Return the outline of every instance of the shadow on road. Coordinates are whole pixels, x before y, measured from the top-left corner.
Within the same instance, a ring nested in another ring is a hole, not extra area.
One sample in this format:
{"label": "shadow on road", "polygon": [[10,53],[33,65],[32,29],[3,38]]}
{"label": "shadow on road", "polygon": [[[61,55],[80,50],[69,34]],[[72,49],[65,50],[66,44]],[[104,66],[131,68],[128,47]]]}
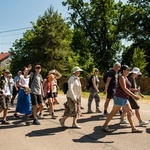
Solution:
{"label": "shadow on road", "polygon": [[40,136],[44,136],[55,135],[55,133],[65,131],[66,129],[67,128],[57,127],[55,128],[50,128],[39,130],[31,131],[30,133],[26,134],[26,136],[31,137]]}
{"label": "shadow on road", "polygon": [[147,131],[145,132],[150,134],[150,128],[147,128],[146,130]]}
{"label": "shadow on road", "polygon": [[[78,139],[73,139],[74,142],[87,143],[114,143],[114,141],[103,141],[99,139],[101,139],[105,137],[105,136],[109,136],[123,134],[127,134],[132,132],[119,132],[116,130],[121,129],[126,127],[122,126],[118,125],[120,124],[116,124],[108,126],[113,129],[114,129],[114,132],[108,133],[103,131],[103,128],[100,126],[98,126],[94,128],[94,132],[89,134],[85,135]],[[118,132],[115,132],[116,131]]]}

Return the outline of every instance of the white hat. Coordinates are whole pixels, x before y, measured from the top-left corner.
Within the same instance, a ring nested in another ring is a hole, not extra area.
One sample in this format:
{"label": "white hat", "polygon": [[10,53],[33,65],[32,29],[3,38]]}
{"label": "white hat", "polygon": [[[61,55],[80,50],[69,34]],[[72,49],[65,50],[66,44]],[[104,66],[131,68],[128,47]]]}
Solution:
{"label": "white hat", "polygon": [[73,68],[73,73],[80,71],[84,71],[83,70],[76,66],[76,67]]}
{"label": "white hat", "polygon": [[139,68],[135,67],[130,71],[130,73],[134,73],[138,75],[142,75],[142,73],[141,73]]}
{"label": "white hat", "polygon": [[52,71],[49,71],[48,75],[53,74],[57,73],[56,72],[55,70],[50,70]]}

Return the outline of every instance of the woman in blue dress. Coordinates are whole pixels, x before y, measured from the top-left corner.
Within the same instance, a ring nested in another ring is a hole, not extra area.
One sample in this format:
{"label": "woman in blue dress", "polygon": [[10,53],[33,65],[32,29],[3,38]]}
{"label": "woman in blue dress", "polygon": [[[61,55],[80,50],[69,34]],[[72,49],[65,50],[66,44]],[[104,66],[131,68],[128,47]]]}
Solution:
{"label": "woman in blue dress", "polygon": [[30,75],[29,77],[28,73],[31,68],[31,66],[28,66],[28,68],[26,67],[23,68],[23,75],[20,76],[18,81],[19,83],[20,89],[18,95],[18,99],[16,109],[16,111],[14,115],[16,117],[18,117],[17,111],[18,112],[22,114],[27,114],[27,115],[32,113],[32,110],[30,96],[29,80]]}

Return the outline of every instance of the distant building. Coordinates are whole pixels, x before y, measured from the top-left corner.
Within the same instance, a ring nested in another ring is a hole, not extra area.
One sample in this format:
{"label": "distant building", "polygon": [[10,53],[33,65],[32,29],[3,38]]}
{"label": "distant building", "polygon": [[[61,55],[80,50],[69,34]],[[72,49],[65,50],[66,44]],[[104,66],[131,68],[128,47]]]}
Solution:
{"label": "distant building", "polygon": [[8,68],[9,67],[11,62],[10,53],[8,52],[3,53],[5,52],[1,52],[0,55],[0,69]]}

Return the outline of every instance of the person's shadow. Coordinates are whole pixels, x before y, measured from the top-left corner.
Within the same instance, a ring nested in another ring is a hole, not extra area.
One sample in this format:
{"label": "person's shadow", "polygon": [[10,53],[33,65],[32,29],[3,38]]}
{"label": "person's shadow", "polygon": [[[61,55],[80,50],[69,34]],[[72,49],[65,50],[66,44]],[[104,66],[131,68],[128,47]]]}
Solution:
{"label": "person's shadow", "polygon": [[150,134],[150,128],[147,128],[146,130],[147,131],[145,132]]}
{"label": "person's shadow", "polygon": [[44,136],[55,135],[55,133],[65,131],[66,129],[67,128],[57,127],[55,128],[49,128],[40,130],[36,130],[32,131],[27,134],[26,135],[26,136],[31,137],[40,136]]}
{"label": "person's shadow", "polygon": [[118,129],[124,128],[125,127],[118,125],[120,124],[113,124],[115,125],[110,125],[109,127],[114,129],[114,131],[110,133],[103,131],[103,127],[102,126],[98,126],[94,127],[94,132],[89,134],[85,135],[78,139],[73,139],[74,142],[85,143],[114,143],[114,141],[106,141],[98,140],[104,138],[106,136],[114,135],[123,134],[127,134],[131,132],[114,132]]}

